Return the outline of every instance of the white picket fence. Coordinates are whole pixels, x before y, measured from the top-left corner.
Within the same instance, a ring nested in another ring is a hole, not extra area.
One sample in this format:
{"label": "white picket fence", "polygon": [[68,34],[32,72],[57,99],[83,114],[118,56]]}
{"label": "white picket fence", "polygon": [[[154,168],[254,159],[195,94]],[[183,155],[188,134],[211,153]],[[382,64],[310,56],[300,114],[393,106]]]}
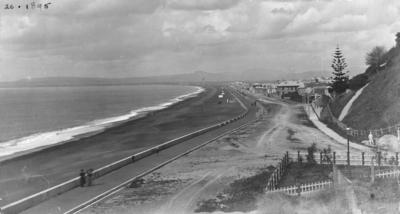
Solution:
{"label": "white picket fence", "polygon": [[375,177],[380,178],[398,178],[400,175],[400,170],[388,170],[390,171],[385,171],[376,173],[375,176]]}
{"label": "white picket fence", "polygon": [[[303,160],[303,162],[307,162],[306,157],[307,153],[303,152],[293,153],[288,153],[288,151],[277,165],[275,169],[269,178],[267,182],[266,191],[267,194],[274,193],[284,193],[290,195],[298,195],[300,190],[300,194],[304,194],[313,193],[325,189],[333,187],[333,182],[329,180],[311,183],[306,183],[299,186],[289,186],[277,188],[278,185],[282,177],[286,171],[286,168],[291,161],[298,161],[299,154]],[[376,155],[369,153],[364,153],[364,161],[362,161],[363,157],[356,154],[350,155],[350,165],[357,166],[361,165],[368,166],[372,164],[372,159]],[[375,173],[376,178],[400,178],[400,169],[393,170],[383,171]],[[335,154],[335,163],[339,165],[342,164],[347,164],[347,154],[342,154],[338,153],[340,154]],[[319,164],[332,164],[325,161],[321,161],[321,157],[324,158],[324,156],[319,153],[314,153],[314,160]],[[381,166],[394,166],[387,162],[383,157],[381,161]],[[376,166],[376,161],[374,163]]]}
{"label": "white picket fence", "polygon": [[333,187],[333,182],[329,180],[325,181],[323,181],[310,183],[302,184],[299,186],[292,186],[282,187],[271,190],[270,190],[266,193],[282,193],[290,195],[298,195],[300,191],[300,195],[305,194],[313,193],[316,192]]}

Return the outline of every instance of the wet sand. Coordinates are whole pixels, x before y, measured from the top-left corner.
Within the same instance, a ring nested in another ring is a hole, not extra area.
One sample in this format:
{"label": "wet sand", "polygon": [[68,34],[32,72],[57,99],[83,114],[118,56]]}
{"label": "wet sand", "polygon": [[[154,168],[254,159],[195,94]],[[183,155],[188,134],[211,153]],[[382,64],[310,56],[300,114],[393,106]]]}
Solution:
{"label": "wet sand", "polygon": [[[96,168],[133,154],[153,146],[216,123],[236,116],[242,112],[243,110],[237,102],[218,104],[218,100],[217,96],[221,90],[219,85],[206,85],[206,91],[196,97],[188,99],[163,110],[152,113],[146,117],[124,123],[96,135],[71,142],[52,147],[13,159],[1,162],[0,163],[0,205],[6,204],[77,176],[80,169]],[[230,97],[230,93],[226,93],[226,98]]]}

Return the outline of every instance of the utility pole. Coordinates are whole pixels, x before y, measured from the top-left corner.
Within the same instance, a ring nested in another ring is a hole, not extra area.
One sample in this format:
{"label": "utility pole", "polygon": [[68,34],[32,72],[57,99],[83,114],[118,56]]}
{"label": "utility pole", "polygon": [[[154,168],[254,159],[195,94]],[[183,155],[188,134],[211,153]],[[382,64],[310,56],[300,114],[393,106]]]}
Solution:
{"label": "utility pole", "polygon": [[347,127],[346,129],[347,141],[347,165],[350,166],[350,154],[349,139],[349,132],[350,128]]}

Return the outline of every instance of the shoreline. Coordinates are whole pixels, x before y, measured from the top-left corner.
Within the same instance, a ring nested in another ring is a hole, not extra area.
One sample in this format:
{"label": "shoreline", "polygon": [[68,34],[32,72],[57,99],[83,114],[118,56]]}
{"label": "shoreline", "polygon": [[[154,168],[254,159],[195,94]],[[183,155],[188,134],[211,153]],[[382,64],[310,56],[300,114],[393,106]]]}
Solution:
{"label": "shoreline", "polygon": [[[4,205],[46,189],[50,186],[56,185],[76,177],[80,169],[96,169],[131,155],[192,132],[229,119],[242,113],[243,109],[238,102],[218,104],[218,94],[222,85],[218,84],[204,84],[205,91],[197,96],[189,98],[161,110],[153,112],[144,117],[122,123],[110,128],[103,132],[68,143],[56,145],[10,159],[1,162],[0,187],[0,206]],[[227,98],[233,99],[232,95],[227,93]]]}
{"label": "shoreline", "polygon": [[[170,99],[166,102],[151,106],[144,107],[130,111],[126,114],[93,120],[81,125],[73,127],[58,130],[42,132],[33,134],[23,137],[2,142],[0,142],[0,149],[2,144],[17,144],[21,143],[23,148],[25,142],[40,136],[51,135],[55,137],[62,135],[61,138],[70,138],[68,139],[52,139],[54,143],[48,143],[44,145],[28,145],[27,149],[22,148],[12,153],[3,155],[0,153],[0,163],[33,153],[48,149],[55,146],[58,146],[81,140],[82,139],[91,137],[123,124],[146,117],[158,111],[161,111],[169,108],[177,104],[198,96],[206,90],[204,88],[197,85],[186,85],[198,89],[196,90]],[[82,131],[77,133],[73,133],[73,129],[82,129]],[[71,130],[71,134],[67,132]],[[45,138],[41,141],[47,140]]]}

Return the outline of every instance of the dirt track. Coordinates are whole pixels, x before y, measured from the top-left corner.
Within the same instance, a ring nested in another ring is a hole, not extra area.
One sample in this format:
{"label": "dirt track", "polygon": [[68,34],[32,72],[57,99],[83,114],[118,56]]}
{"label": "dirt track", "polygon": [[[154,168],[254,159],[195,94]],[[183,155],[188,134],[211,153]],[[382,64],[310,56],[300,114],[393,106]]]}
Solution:
{"label": "dirt track", "polygon": [[[86,213],[154,213],[158,214],[167,213],[193,213],[198,207],[199,202],[206,200],[223,196],[226,189],[231,188],[232,183],[241,179],[249,177],[266,170],[269,165],[274,165],[284,152],[290,150],[304,150],[315,141],[319,149],[326,148],[329,144],[335,151],[347,149],[342,145],[337,143],[312,126],[312,123],[308,120],[302,107],[297,105],[289,105],[284,103],[271,101],[272,102],[262,104],[262,110],[259,120],[246,127],[180,159],[144,178],[145,183],[139,187],[126,189],[119,194],[83,212]],[[251,211],[250,207],[237,211]]]}

